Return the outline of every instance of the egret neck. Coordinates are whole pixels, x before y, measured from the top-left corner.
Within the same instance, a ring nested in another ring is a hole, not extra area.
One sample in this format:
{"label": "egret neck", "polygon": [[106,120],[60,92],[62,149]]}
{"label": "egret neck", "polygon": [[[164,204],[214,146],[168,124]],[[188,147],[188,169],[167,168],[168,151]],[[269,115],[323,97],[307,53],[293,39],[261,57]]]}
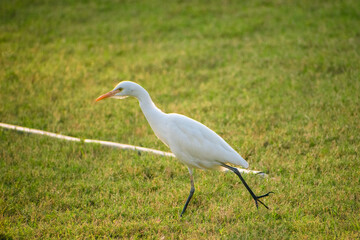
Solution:
{"label": "egret neck", "polygon": [[168,146],[168,142],[165,136],[166,136],[166,120],[167,115],[158,108],[156,106],[152,100],[149,94],[145,89],[141,87],[141,90],[137,92],[136,98],[138,99],[140,107],[147,120],[157,137],[163,142]]}

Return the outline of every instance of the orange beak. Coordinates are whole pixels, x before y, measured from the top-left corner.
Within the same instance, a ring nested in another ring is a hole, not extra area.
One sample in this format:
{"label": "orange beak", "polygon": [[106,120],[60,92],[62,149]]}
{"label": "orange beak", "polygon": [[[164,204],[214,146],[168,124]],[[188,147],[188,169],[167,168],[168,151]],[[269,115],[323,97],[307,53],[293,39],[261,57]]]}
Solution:
{"label": "orange beak", "polygon": [[121,91],[118,90],[115,90],[111,91],[107,93],[100,96],[95,100],[96,102],[106,98],[108,98],[113,96],[117,93]]}

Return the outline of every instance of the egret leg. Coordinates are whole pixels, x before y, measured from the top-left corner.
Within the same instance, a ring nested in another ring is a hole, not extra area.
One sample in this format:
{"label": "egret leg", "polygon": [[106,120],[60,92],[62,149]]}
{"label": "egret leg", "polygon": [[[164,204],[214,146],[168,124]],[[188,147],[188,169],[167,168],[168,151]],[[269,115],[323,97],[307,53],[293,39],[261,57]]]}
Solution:
{"label": "egret leg", "polygon": [[267,206],[260,200],[258,199],[269,196],[270,193],[275,193],[273,192],[269,192],[263,195],[257,196],[256,196],[246,182],[241,175],[237,168],[232,167],[224,164],[222,164],[222,166],[234,172],[240,179],[255,201],[256,206],[258,209],[258,202],[259,202],[265,207],[268,209],[269,209],[268,206]]}
{"label": "egret leg", "polygon": [[190,193],[184,206],[182,211],[180,215],[181,218],[182,216],[186,210],[189,203],[195,191],[194,182],[193,176],[193,172],[191,168],[187,168],[189,169],[190,177],[191,186]]}

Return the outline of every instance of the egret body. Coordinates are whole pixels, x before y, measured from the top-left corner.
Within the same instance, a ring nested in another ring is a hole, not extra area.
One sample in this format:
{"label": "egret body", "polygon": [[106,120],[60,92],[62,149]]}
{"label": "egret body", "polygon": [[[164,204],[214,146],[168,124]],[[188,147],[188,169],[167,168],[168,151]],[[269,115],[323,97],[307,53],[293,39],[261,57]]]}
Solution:
{"label": "egret body", "polygon": [[237,175],[250,193],[254,200],[257,208],[259,202],[267,208],[269,208],[259,199],[268,196],[271,192],[260,196],[256,196],[242,177],[238,169],[228,164],[248,168],[249,164],[227,143],[218,135],[213,131],[199,122],[185,116],[176,113],[166,114],[156,107],[147,91],[139,85],[130,81],[122,81],[113,90],[97,98],[96,101],[111,97],[112,98],[125,98],[129,96],[137,98],[139,102],[141,109],[154,132],[161,141],[170,148],[170,149],[179,160],[187,166],[190,174],[191,190],[180,216],[184,213],[192,197],[195,190],[193,176],[193,169],[197,168],[206,170],[211,169],[224,170],[224,168],[231,170]]}

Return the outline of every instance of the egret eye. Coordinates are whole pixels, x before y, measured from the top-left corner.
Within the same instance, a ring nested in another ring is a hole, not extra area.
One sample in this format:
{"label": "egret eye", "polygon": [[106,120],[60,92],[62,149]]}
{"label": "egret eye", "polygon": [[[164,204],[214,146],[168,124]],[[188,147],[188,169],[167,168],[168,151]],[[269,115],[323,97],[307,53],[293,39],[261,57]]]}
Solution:
{"label": "egret eye", "polygon": [[120,92],[124,89],[122,88],[116,89],[119,91]]}

